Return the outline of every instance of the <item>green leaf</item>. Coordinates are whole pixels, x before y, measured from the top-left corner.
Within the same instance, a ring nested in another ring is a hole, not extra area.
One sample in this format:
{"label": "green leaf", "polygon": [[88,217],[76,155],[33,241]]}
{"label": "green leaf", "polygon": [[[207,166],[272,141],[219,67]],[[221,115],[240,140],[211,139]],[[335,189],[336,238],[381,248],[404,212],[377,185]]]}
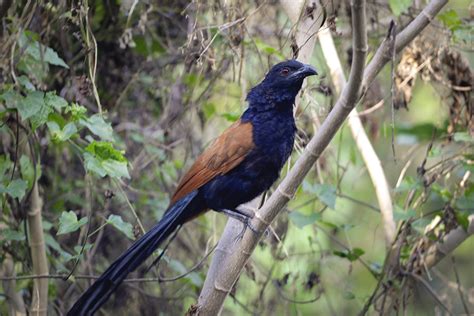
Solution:
{"label": "green leaf", "polygon": [[442,13],[437,16],[440,21],[448,28],[451,30],[455,30],[459,28],[462,24],[462,20],[459,17],[456,11],[452,9],[450,9]]}
{"label": "green leaf", "polygon": [[254,41],[255,44],[258,50],[263,52],[269,55],[272,55],[277,57],[281,60],[285,60],[285,56],[280,52],[280,50],[273,47],[263,42],[261,39],[257,38]]}
{"label": "green leaf", "polygon": [[32,38],[27,38],[25,34],[22,34],[20,42],[23,42],[27,46],[25,52],[25,53],[29,55],[34,59],[38,61],[44,61],[52,65],[60,66],[69,69],[68,65],[59,56],[54,50],[48,47],[43,45],[36,41],[31,39]]}
{"label": "green leaf", "polygon": [[308,216],[296,211],[292,211],[294,212],[289,213],[288,217],[297,227],[301,229],[305,226],[312,224],[317,221],[322,217],[319,213],[312,213],[312,214]]}
{"label": "green leaf", "polygon": [[87,169],[97,174],[101,177],[108,176],[120,178],[121,177],[130,178],[127,167],[127,160],[120,151],[114,149],[111,143],[107,142],[100,142],[94,141],[86,147],[86,152],[84,153],[85,165]]}
{"label": "green leaf", "polygon": [[25,233],[23,232],[14,230],[7,228],[8,229],[1,230],[1,233],[2,239],[9,241],[22,241],[26,239],[25,237]]}
{"label": "green leaf", "polygon": [[133,227],[129,222],[124,222],[121,216],[112,214],[107,218],[107,223],[112,225],[113,226],[118,230],[126,235],[128,238],[134,240]]}
{"label": "green leaf", "polygon": [[[26,190],[28,186],[28,183],[22,179],[13,179],[7,186],[3,191],[9,195],[13,198],[15,198],[22,199],[25,194]],[[0,194],[2,190],[0,188]]]}
{"label": "green leaf", "polygon": [[47,124],[53,139],[53,142],[63,142],[69,139],[75,134],[77,133],[77,129],[75,123],[71,122],[65,125],[63,129],[60,128],[59,124],[54,121],[48,121]]}
{"label": "green leaf", "polygon": [[105,122],[101,114],[95,114],[93,116],[79,120],[79,123],[84,126],[88,128],[92,133],[98,136],[103,140],[109,141],[113,141],[113,130],[110,124],[110,123]]}
{"label": "green leaf", "polygon": [[63,98],[59,96],[57,96],[55,92],[49,91],[51,92],[47,92],[44,98],[45,103],[50,107],[54,108],[56,111],[60,112],[62,108],[64,108],[68,106],[68,102]]}
{"label": "green leaf", "polygon": [[20,102],[22,102],[23,98],[20,94],[13,90],[9,90],[4,93],[0,95],[0,99],[4,100],[6,104],[7,108],[12,109],[17,109]]}
{"label": "green leaf", "polygon": [[129,179],[130,177],[127,166],[127,162],[121,162],[114,160],[110,160],[110,159],[102,162],[102,166],[105,171],[109,176],[117,178],[123,177]]}
{"label": "green leaf", "polygon": [[303,189],[305,192],[312,193],[316,194],[318,198],[322,203],[326,205],[332,209],[335,209],[336,199],[336,189],[334,186],[327,184],[316,184],[312,185],[308,182],[306,180],[303,184]]}
{"label": "green leaf", "polygon": [[468,231],[469,225],[469,218],[470,214],[467,212],[455,212],[455,217],[459,225],[461,225],[465,231]]}
{"label": "green leaf", "polygon": [[94,141],[86,147],[86,151],[92,154],[101,160],[105,160],[109,159],[118,161],[123,162],[127,162],[127,160],[123,155],[123,153],[117,150],[113,147],[112,143],[108,142],[98,141]]}
{"label": "green leaf", "polygon": [[474,138],[469,134],[471,133],[465,132],[457,132],[455,133],[453,138],[455,142],[461,142],[474,143]]}
{"label": "green leaf", "polygon": [[430,123],[423,123],[421,124],[413,125],[401,124],[397,125],[395,129],[395,133],[405,135],[415,136],[417,140],[421,141],[426,140],[431,140],[434,132],[438,135],[441,131],[434,125]]}
{"label": "green leaf", "polygon": [[79,220],[78,219],[76,214],[72,211],[65,212],[63,211],[59,220],[59,228],[57,234],[57,235],[61,235],[73,232],[77,230],[88,222],[88,218],[84,217]]}
{"label": "green leaf", "polygon": [[398,17],[401,13],[405,12],[411,5],[412,4],[412,0],[389,0],[389,4],[390,8],[394,15]]}
{"label": "green leaf", "polygon": [[22,120],[26,120],[40,112],[43,107],[45,107],[44,97],[44,93],[40,91],[33,91],[24,98],[19,102],[17,107],[20,114],[22,118]]}
{"label": "green leaf", "polygon": [[394,219],[396,221],[405,221],[416,217],[417,214],[416,214],[415,210],[411,209],[409,209],[406,211],[403,210],[400,206],[396,205],[393,213]]}
{"label": "green leaf", "polygon": [[204,115],[206,119],[207,120],[215,114],[216,110],[215,104],[211,102],[206,102],[208,103],[205,103],[202,110],[203,110]]}
{"label": "green leaf", "polygon": [[333,254],[342,258],[346,258],[350,261],[352,262],[357,260],[360,256],[362,256],[365,252],[363,249],[359,248],[355,248],[351,250],[335,251],[334,250]]}

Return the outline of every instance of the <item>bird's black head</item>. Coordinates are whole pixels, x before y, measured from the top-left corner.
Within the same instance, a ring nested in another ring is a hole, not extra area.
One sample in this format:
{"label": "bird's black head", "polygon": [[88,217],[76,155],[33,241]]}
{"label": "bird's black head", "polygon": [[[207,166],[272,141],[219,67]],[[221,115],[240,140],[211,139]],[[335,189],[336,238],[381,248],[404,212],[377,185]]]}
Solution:
{"label": "bird's black head", "polygon": [[304,79],[309,76],[316,75],[317,73],[316,69],[310,65],[304,64],[296,60],[289,60],[287,61],[281,62],[273,66],[267,74],[262,82],[265,86],[278,88],[279,89],[290,89],[295,88],[300,89]]}
{"label": "bird's black head", "polygon": [[263,97],[266,101],[266,102],[275,105],[293,105],[295,98],[302,86],[302,84],[305,78],[317,74],[316,70],[313,66],[294,60],[288,60],[274,65],[266,75],[262,82],[251,90],[246,99],[250,102],[250,106],[252,106],[253,101],[262,100]]}

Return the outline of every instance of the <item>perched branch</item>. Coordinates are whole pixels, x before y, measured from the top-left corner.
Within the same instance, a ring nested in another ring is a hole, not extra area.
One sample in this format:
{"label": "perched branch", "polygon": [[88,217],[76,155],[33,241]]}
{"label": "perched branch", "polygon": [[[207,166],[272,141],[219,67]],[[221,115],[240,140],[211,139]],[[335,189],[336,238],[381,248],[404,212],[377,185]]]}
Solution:
{"label": "perched branch", "polygon": [[[365,131],[356,109],[354,108],[349,115],[348,122],[352,135],[356,143],[358,149],[361,154],[375,189],[384,225],[385,240],[387,247],[390,247],[395,237],[396,231],[396,226],[393,217],[393,206],[390,191],[386,177],[380,161]],[[340,60],[329,29],[322,29],[318,35],[325,60],[329,68],[332,79],[336,92],[340,92],[346,84],[346,80]]]}
{"label": "perched branch", "polygon": [[232,236],[226,232],[220,241],[211,266],[220,269],[213,280],[206,280],[197,305],[196,313],[206,315],[215,315],[219,313],[227,295],[231,290],[245,264],[255,248],[262,234],[279,212],[289,201],[314,163],[324,150],[356,103],[359,98],[367,48],[365,9],[365,1],[354,1],[352,5],[353,27],[353,40],[354,44],[353,61],[349,81],[334,108],[322,125],[320,129],[310,142],[294,166],[280,185],[277,190],[257,213],[252,221],[252,226],[259,230],[259,234],[247,231],[240,242],[232,242],[239,231],[234,231]]}

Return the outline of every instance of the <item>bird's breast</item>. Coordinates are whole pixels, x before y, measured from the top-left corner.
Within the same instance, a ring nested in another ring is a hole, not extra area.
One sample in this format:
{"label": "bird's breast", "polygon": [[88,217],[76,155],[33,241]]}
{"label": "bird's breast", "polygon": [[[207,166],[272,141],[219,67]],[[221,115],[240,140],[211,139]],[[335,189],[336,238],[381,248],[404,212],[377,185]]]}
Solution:
{"label": "bird's breast", "polygon": [[262,160],[266,160],[280,170],[286,162],[292,151],[294,143],[296,128],[292,113],[271,113],[273,112],[254,118],[253,127],[253,138],[256,150],[260,155]]}

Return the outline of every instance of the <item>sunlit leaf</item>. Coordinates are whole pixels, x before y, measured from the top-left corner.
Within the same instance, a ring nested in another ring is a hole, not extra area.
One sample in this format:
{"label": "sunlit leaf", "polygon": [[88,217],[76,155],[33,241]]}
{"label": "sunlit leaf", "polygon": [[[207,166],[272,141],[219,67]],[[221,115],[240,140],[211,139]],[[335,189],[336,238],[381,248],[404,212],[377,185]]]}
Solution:
{"label": "sunlit leaf", "polygon": [[389,0],[389,5],[391,10],[395,16],[399,16],[399,15],[407,10],[411,5],[413,0]]}
{"label": "sunlit leaf", "polygon": [[0,193],[4,192],[11,196],[12,198],[16,198],[21,199],[25,194],[28,185],[27,181],[26,181],[22,179],[13,179],[3,190],[0,186]]}
{"label": "sunlit leaf", "polygon": [[7,228],[0,231],[0,235],[2,236],[2,239],[9,241],[22,241],[26,239],[25,237],[25,233],[23,232],[10,229]]}
{"label": "sunlit leaf", "polygon": [[79,229],[79,228],[87,223],[88,219],[87,217],[83,217],[79,221],[76,214],[72,211],[67,211],[69,212],[62,212],[61,216],[59,220],[59,228],[57,234],[58,235],[60,235],[70,233],[75,231]]}
{"label": "sunlit leaf", "polygon": [[322,217],[319,213],[313,213],[310,215],[305,215],[299,212],[295,211],[294,211],[290,213],[289,213],[288,217],[298,228],[302,228],[305,226],[312,224],[317,221]]}
{"label": "sunlit leaf", "polygon": [[59,112],[64,108],[68,106],[68,102],[63,98],[59,96],[57,96],[55,92],[47,92],[44,98],[45,103],[50,107],[54,108],[55,110]]}
{"label": "sunlit leaf", "polygon": [[454,30],[458,28],[462,25],[462,21],[456,11],[452,9],[449,9],[441,13],[437,16],[440,21],[448,28],[452,30]]}
{"label": "sunlit leaf", "polygon": [[113,130],[110,124],[110,123],[105,122],[104,118],[100,114],[96,114],[88,118],[84,118],[80,120],[79,121],[80,124],[86,127],[94,134],[98,136],[103,140],[109,141],[113,141]]}
{"label": "sunlit leaf", "polygon": [[347,259],[352,262],[357,260],[360,256],[362,256],[365,252],[363,249],[359,248],[355,248],[351,250],[335,251],[332,253],[335,255],[343,258],[347,258]]}
{"label": "sunlit leaf", "polygon": [[122,217],[118,215],[111,214],[107,219],[107,223],[112,225],[113,226],[118,230],[123,233],[130,239],[134,240],[133,227],[130,223],[123,221]]}
{"label": "sunlit leaf", "polygon": [[308,182],[306,180],[303,184],[303,189],[305,192],[312,193],[316,194],[316,195],[321,202],[326,205],[332,209],[335,209],[336,199],[337,198],[336,193],[336,188],[333,186],[329,184],[316,184],[312,185]]}

